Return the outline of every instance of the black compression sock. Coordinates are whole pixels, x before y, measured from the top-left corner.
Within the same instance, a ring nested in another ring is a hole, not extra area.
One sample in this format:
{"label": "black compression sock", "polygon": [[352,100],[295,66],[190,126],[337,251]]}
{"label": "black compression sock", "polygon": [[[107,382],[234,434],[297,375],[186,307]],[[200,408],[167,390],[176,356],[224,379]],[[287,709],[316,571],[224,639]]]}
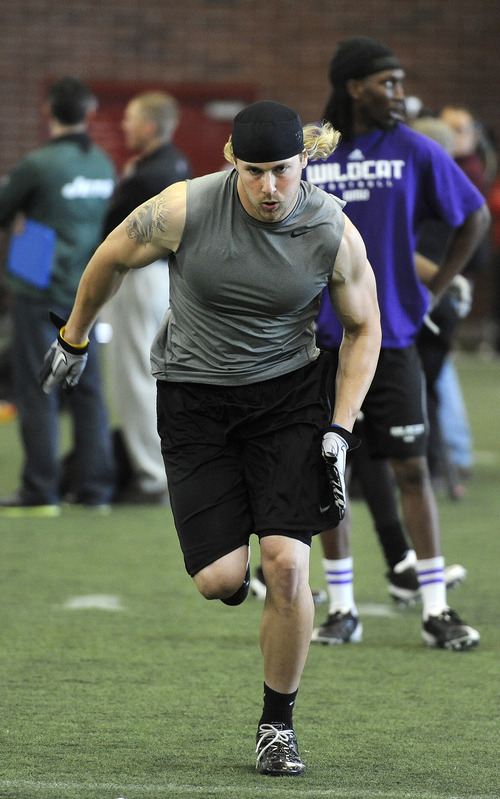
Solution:
{"label": "black compression sock", "polygon": [[287,694],[279,693],[270,688],[264,682],[264,703],[262,716],[259,722],[259,727],[261,724],[278,723],[283,723],[287,729],[293,729],[293,712],[297,691]]}

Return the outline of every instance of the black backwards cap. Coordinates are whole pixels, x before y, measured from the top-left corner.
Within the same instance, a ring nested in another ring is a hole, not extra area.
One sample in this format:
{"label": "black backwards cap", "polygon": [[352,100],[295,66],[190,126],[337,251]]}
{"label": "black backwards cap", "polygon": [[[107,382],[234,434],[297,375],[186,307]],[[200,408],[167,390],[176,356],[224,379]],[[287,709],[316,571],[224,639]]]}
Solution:
{"label": "black backwards cap", "polygon": [[401,69],[401,64],[392,50],[380,41],[364,36],[356,36],[341,42],[331,60],[329,71],[329,79],[333,86],[342,86],[350,79],[360,79],[381,71],[396,69]]}
{"label": "black backwards cap", "polygon": [[302,152],[304,148],[303,137],[303,127],[299,115],[291,108],[278,102],[268,101],[260,101],[249,105],[241,111],[234,117],[232,129],[231,140],[234,156],[242,160],[253,163],[263,163],[287,159]]}

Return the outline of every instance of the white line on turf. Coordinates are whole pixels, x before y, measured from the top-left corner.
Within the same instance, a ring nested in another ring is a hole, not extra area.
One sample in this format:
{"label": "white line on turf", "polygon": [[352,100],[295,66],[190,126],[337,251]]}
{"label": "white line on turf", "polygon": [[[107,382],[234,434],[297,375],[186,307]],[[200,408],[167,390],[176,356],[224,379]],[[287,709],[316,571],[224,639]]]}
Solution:
{"label": "white line on turf", "polygon": [[400,615],[387,605],[374,603],[357,603],[357,609],[360,616],[375,616],[392,618],[393,617],[399,617]]}
{"label": "white line on turf", "polygon": [[91,595],[79,596],[68,599],[63,605],[63,609],[70,610],[95,609],[109,611],[121,611],[125,610],[121,603],[119,597],[115,596],[97,594],[99,595]]}
{"label": "white line on turf", "polygon": [[[47,791],[82,791],[116,792],[118,796],[122,794],[129,799],[141,799],[146,794],[154,795],[158,799],[174,796],[178,799],[183,797],[234,796],[245,799],[257,799],[269,796],[269,788],[274,784],[271,780],[257,775],[253,786],[234,785],[216,786],[191,785],[172,783],[166,783],[153,785],[143,784],[119,785],[112,783],[77,782],[42,782],[26,780],[0,780],[0,789],[31,791],[33,798]],[[308,789],[304,787],[304,777],[289,781],[290,787],[294,784],[301,784],[300,797],[310,797],[314,799],[342,797],[348,799],[463,799],[463,795],[422,791],[381,791],[366,789],[357,789],[333,788],[329,789],[313,788]],[[494,794],[469,794],[467,799],[498,799],[498,793]],[[60,794],[57,799],[65,799]]]}

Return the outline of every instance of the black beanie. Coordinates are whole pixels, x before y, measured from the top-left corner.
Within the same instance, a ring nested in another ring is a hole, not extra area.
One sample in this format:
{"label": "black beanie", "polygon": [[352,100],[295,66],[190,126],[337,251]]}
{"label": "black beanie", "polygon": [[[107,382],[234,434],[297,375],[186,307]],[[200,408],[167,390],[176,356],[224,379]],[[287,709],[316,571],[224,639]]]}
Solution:
{"label": "black beanie", "polygon": [[299,115],[291,108],[278,102],[266,101],[259,101],[248,106],[238,113],[233,120],[231,139],[234,156],[247,162],[262,163],[287,159],[302,152],[304,148],[303,139],[303,127]]}
{"label": "black beanie", "polygon": [[364,36],[356,36],[341,42],[331,60],[329,71],[329,77],[331,84],[335,87],[344,85],[350,79],[359,79],[381,71],[396,69],[401,69],[401,64],[392,50],[380,41]]}

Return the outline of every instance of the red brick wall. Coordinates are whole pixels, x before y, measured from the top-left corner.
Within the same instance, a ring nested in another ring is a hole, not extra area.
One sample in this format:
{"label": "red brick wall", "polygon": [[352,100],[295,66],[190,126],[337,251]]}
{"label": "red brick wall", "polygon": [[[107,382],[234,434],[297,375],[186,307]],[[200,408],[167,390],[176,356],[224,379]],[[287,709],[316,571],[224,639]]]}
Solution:
{"label": "red brick wall", "polygon": [[406,93],[419,95],[428,107],[436,109],[449,101],[469,105],[477,117],[500,136],[500,111],[497,57],[500,40],[500,2],[494,0],[272,0],[69,0],[0,0],[0,177],[24,152],[38,143],[42,134],[40,115],[41,90],[48,80],[70,73],[90,81],[109,80],[165,83],[234,83],[255,86],[257,98],[276,99],[296,107],[306,123],[321,115],[329,90],[326,72],[335,44],[343,38],[362,33],[382,39],[397,51],[407,72]]}
{"label": "red brick wall", "polygon": [[437,108],[447,101],[462,102],[472,107],[477,116],[500,133],[500,110],[496,55],[500,40],[500,5],[498,0],[357,0],[205,0],[71,0],[0,0],[0,89],[1,95],[0,152],[0,175],[4,173],[22,153],[36,144],[40,136],[39,109],[41,88],[48,78],[70,73],[88,80],[163,81],[170,83],[231,83],[255,84],[258,97],[281,100],[296,107],[306,122],[320,115],[328,93],[327,66],[336,42],[348,36],[361,33],[381,38],[399,53],[407,72],[406,93],[420,95],[429,107]]}

